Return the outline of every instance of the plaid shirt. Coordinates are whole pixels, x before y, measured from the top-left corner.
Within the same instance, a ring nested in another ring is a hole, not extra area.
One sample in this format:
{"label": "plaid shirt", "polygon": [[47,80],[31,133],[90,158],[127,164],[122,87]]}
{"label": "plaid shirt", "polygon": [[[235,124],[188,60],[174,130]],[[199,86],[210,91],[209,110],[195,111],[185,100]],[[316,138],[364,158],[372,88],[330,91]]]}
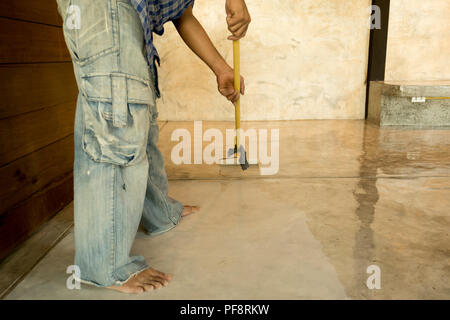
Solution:
{"label": "plaid shirt", "polygon": [[190,5],[193,4],[194,0],[131,0],[131,2],[137,11],[139,15],[144,31],[146,46],[146,54],[149,66],[154,76],[156,92],[158,97],[160,96],[158,84],[157,67],[156,69],[155,60],[160,64],[159,56],[156,49],[153,44],[153,32],[161,36],[164,32],[164,24],[169,21],[179,18]]}

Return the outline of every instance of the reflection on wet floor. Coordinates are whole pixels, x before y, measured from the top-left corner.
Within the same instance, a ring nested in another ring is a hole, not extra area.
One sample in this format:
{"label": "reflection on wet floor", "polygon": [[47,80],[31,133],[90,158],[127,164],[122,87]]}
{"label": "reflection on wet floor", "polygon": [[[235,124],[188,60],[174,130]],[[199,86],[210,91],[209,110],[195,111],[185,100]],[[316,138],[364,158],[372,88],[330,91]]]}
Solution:
{"label": "reflection on wet floor", "polygon": [[374,258],[375,246],[372,224],[375,216],[375,210],[379,197],[377,186],[377,170],[378,172],[377,162],[371,163],[370,159],[377,159],[374,156],[378,150],[379,143],[378,139],[379,135],[378,129],[372,139],[374,140],[370,142],[365,139],[368,129],[366,126],[363,133],[362,152],[360,159],[360,178],[353,193],[357,202],[356,215],[358,217],[360,224],[355,236],[354,257],[355,282],[353,296],[358,295],[362,298],[369,298],[373,290],[367,290],[366,283],[368,275],[365,271],[368,267],[377,263]]}
{"label": "reflection on wet floor", "polygon": [[[172,232],[150,239],[139,233],[133,251],[145,256],[153,266],[176,275],[174,283],[163,290],[139,297],[145,299],[305,299],[313,298],[335,299],[449,299],[450,293],[450,130],[427,130],[396,128],[380,128],[362,121],[329,121],[252,122],[244,124],[244,128],[279,129],[279,172],[273,176],[260,176],[257,171],[242,172],[240,168],[224,170],[215,165],[175,165],[170,158],[172,148],[178,143],[170,140],[175,129],[184,128],[192,132],[193,122],[166,123],[161,132],[160,146],[166,160],[171,195],[185,203],[202,205],[202,212],[184,220]],[[64,288],[66,268],[73,260],[73,233],[52,250],[8,298],[124,299],[122,295],[105,290],[86,288],[78,292],[70,292]],[[368,277],[367,267],[377,265],[381,271],[381,289],[370,290],[366,285]],[[234,123],[218,122],[203,122],[203,130],[232,128]]]}

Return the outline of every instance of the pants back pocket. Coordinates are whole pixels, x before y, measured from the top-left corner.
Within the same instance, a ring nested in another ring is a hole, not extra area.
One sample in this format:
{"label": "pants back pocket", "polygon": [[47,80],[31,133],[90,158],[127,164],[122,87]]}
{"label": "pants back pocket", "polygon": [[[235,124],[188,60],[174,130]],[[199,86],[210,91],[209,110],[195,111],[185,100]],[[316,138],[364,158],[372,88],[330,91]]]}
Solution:
{"label": "pants back pocket", "polygon": [[[71,14],[70,16],[65,15],[64,32],[74,37],[73,41],[75,45],[72,49],[74,59],[81,65],[88,64],[105,55],[119,50],[119,44],[117,8],[116,0],[70,0],[69,7],[76,8],[76,10],[70,10]],[[67,23],[67,19],[78,19],[75,29],[73,29],[74,23]],[[77,17],[72,16],[77,14]]]}

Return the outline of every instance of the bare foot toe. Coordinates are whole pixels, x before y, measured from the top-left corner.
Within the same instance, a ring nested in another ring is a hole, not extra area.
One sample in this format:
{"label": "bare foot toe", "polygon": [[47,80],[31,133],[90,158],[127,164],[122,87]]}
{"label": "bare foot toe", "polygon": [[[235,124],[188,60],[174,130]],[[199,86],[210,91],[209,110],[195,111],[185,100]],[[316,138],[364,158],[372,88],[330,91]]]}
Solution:
{"label": "bare foot toe", "polygon": [[185,207],[184,205],[184,209],[181,215],[181,217],[184,217],[194,213],[200,211],[200,207],[196,206],[190,206],[186,205]]}
{"label": "bare foot toe", "polygon": [[160,283],[155,281],[152,281],[147,284],[148,285],[149,285],[153,287],[154,289],[158,289],[163,287],[163,284]]}
{"label": "bare foot toe", "polygon": [[144,290],[147,292],[152,291],[157,287],[153,287],[155,286],[149,284],[145,284],[144,286]]}

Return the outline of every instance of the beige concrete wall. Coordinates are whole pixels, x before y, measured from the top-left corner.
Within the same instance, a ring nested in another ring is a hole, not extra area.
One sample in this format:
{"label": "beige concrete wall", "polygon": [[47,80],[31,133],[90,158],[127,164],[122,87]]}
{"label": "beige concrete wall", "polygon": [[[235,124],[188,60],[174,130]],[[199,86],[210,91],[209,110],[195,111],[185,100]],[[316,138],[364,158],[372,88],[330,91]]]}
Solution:
{"label": "beige concrete wall", "polygon": [[386,72],[386,80],[405,80],[409,81],[428,80],[450,80],[450,0],[391,0]]}
{"label": "beige concrete wall", "polygon": [[[360,119],[364,117],[365,85],[369,32],[368,28],[370,0],[247,0],[253,21],[246,38],[241,41],[241,68],[247,84],[247,91],[242,100],[242,120],[340,119]],[[159,101],[160,118],[168,120],[234,120],[234,107],[218,94],[214,75],[186,47],[171,24],[167,24],[165,36],[154,41],[161,55],[160,83],[163,96]],[[221,53],[232,63],[232,43],[226,39],[228,33],[225,22],[224,0],[197,0],[194,9],[195,14],[203,24]]]}

